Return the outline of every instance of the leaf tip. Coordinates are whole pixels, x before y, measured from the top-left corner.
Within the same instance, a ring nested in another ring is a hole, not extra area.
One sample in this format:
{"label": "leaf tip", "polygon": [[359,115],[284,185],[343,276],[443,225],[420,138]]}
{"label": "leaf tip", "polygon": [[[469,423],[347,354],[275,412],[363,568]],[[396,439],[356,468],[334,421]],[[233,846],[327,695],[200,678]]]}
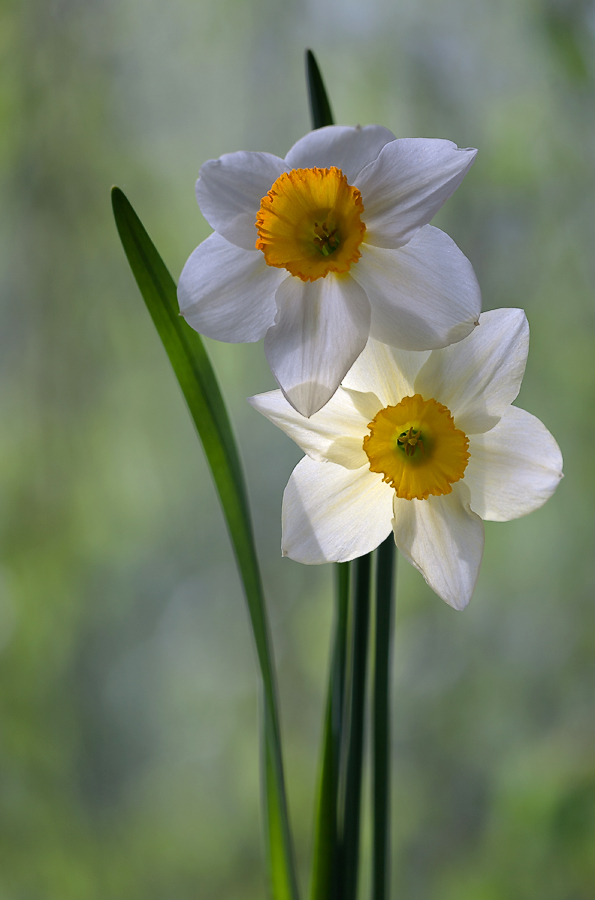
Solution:
{"label": "leaf tip", "polygon": [[121,209],[122,205],[126,203],[126,198],[122,190],[116,185],[112,185],[110,192],[113,213],[117,220],[118,211]]}
{"label": "leaf tip", "polygon": [[315,129],[333,124],[333,116],[328,97],[322,77],[315,55],[311,49],[307,48],[305,52],[306,76],[309,103],[313,129]]}

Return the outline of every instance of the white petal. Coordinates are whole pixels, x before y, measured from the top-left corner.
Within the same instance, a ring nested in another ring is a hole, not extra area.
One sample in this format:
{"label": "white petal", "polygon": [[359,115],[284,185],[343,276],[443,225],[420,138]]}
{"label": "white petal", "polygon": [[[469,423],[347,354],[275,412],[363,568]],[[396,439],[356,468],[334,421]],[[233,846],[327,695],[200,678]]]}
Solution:
{"label": "white petal", "polygon": [[541,421],[524,410],[511,406],[495,427],[486,433],[470,437],[470,456],[464,479],[471,492],[471,507],[483,520],[506,521],[523,516],[540,507],[554,492],[562,476],[562,456],[557,443]]}
{"label": "white petal", "polygon": [[447,406],[455,418],[456,426],[468,434],[481,433],[493,427],[518,395],[527,359],[529,332],[526,316],[521,309],[499,309],[483,313],[479,319],[479,325],[465,340],[446,348],[433,351],[415,381],[415,389],[426,399],[433,398]]}
{"label": "white petal", "polygon": [[363,447],[363,438],[368,432],[367,426],[382,406],[374,395],[348,391],[340,387],[327,404],[310,418],[306,418],[295,410],[287,401],[280,390],[257,395],[248,399],[250,404],[286,433],[293,440],[313,459],[321,462],[330,461],[351,469],[358,468],[369,462]]}
{"label": "white petal", "polygon": [[229,241],[247,250],[255,250],[255,244],[258,236],[255,224],[261,201],[278,177],[288,168],[283,160],[268,153],[240,151],[226,154],[215,160],[209,160],[201,167],[196,185],[196,195],[202,213],[210,226]]}
{"label": "white petal", "polygon": [[410,396],[415,393],[414,384],[417,374],[430,355],[430,351],[420,352],[398,350],[384,343],[370,339],[365,348],[343,380],[343,387],[356,391],[373,393],[379,398],[382,407],[398,404],[405,396]]}
{"label": "white petal", "polygon": [[343,468],[330,462],[320,463],[305,457],[293,471],[284,493],[282,517],[283,524],[282,553],[297,561],[308,564],[319,564],[331,561],[347,561],[372,551],[390,534],[391,526],[393,490],[366,466],[356,470]]}
{"label": "white petal", "polygon": [[181,313],[189,324],[198,332],[214,339],[229,342],[253,342],[262,338],[274,321],[276,311],[275,292],[286,273],[266,265],[262,254],[244,250],[230,243],[215,232],[197,247],[188,260],[181,274],[178,286],[178,297]]}
{"label": "white petal", "polygon": [[466,337],[476,325],[481,309],[481,292],[471,264],[453,241],[439,229],[426,224],[405,247],[395,250],[382,249],[363,243],[361,260],[353,267],[351,273],[364,289],[370,300],[372,312],[371,336],[380,341],[408,350],[424,350],[447,346]]}
{"label": "white petal", "polygon": [[420,227],[428,223],[459,185],[473,162],[477,151],[473,149],[460,149],[450,141],[434,139],[397,139],[384,147],[375,161],[370,163],[357,177],[355,184],[361,192],[365,211],[363,217],[367,227],[366,241],[377,246],[394,249],[406,244]]}
{"label": "white petal", "polygon": [[310,416],[321,408],[335,392],[345,374],[364,348],[369,331],[370,307],[365,293],[349,275],[337,276],[332,273],[313,282],[303,282],[297,277],[289,276],[280,285],[276,294],[278,313],[274,324],[267,333],[265,339],[265,352],[275,378],[290,403],[303,415]]}
{"label": "white petal", "polygon": [[469,507],[469,490],[463,482],[453,485],[452,493],[438,497],[431,496],[426,500],[405,500],[394,497],[394,518],[393,527],[398,548],[422,575],[432,590],[455,609],[461,610],[468,604],[475,586],[483,553],[484,541],[484,526],[480,518]]}
{"label": "white petal", "polygon": [[363,127],[337,126],[328,126],[314,130],[296,142],[287,155],[285,161],[292,168],[309,168],[313,167],[326,168],[336,166],[342,170],[351,185],[360,171],[377,157],[383,147],[388,143],[395,140],[395,136],[387,129],[381,126],[372,125]]}

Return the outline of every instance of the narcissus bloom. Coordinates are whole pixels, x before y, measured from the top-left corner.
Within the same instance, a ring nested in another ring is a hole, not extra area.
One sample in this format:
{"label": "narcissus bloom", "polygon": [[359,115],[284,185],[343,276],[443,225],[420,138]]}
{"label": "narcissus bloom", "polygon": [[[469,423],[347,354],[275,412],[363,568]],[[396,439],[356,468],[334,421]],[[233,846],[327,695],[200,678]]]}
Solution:
{"label": "narcissus bloom", "polygon": [[475,150],[458,148],[448,140],[400,139],[381,126],[354,127],[330,126],[309,133],[294,145],[284,160],[267,153],[237,152],[203,164],[195,190],[202,213],[215,232],[192,253],[181,275],[178,292],[181,313],[192,327],[209,337],[228,342],[254,342],[265,336],[265,352],[275,378],[291,405],[308,417],[326,404],[364,347],[369,335],[399,348],[421,350],[444,347],[467,336],[475,326],[481,307],[480,291],[470,263],[447,234],[427,224],[460,183],[477,155]]}
{"label": "narcissus bloom", "polygon": [[300,562],[312,564],[350,560],[373,550],[393,531],[397,547],[422,574],[432,589],[454,608],[461,609],[468,603],[476,582],[484,547],[484,520],[508,521],[538,509],[553,493],[562,475],[562,458],[557,443],[542,423],[528,412],[511,405],[519,392],[528,350],[528,324],[523,310],[501,309],[481,314],[479,328],[458,344],[425,353],[399,351],[371,339],[331,401],[309,420],[298,415],[278,390],[251,398],[252,405],[287,433],[307,454],[291,475],[283,500],[283,553]]}

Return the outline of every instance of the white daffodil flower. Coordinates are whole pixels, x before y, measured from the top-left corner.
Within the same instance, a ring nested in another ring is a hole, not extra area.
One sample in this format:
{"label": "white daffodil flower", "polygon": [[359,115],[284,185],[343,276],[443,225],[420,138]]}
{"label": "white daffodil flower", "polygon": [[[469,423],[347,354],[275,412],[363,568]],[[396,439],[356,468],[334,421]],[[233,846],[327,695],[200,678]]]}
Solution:
{"label": "white daffodil flower", "polygon": [[278,390],[251,398],[252,405],[289,435],[308,454],[294,469],[283,496],[283,554],[306,564],[351,560],[375,549],[393,529],[397,546],[439,596],[456,609],[464,608],[472,596],[485,546],[483,520],[508,521],[538,509],[553,493],[562,475],[562,457],[555,439],[537,418],[511,405],[520,390],[528,349],[528,324],[523,310],[501,309],[481,314],[478,328],[458,344],[429,352],[399,351],[371,339],[330,402],[308,420],[296,413]]}
{"label": "white daffodil flower", "polygon": [[306,417],[314,414],[328,401],[371,337],[407,350],[423,350],[446,346],[467,336],[476,325],[481,306],[480,291],[471,264],[447,234],[427,224],[461,182],[477,154],[474,149],[459,149],[451,141],[434,139],[398,139],[383,126],[350,127],[330,126],[309,133],[295,144],[284,159],[262,152],[235,152],[203,164],[195,190],[202,213],[215,232],[192,253],[181,274],[178,292],[181,313],[192,327],[204,335],[226,342],[254,342],[265,336],[265,352],[275,378],[291,405]]}

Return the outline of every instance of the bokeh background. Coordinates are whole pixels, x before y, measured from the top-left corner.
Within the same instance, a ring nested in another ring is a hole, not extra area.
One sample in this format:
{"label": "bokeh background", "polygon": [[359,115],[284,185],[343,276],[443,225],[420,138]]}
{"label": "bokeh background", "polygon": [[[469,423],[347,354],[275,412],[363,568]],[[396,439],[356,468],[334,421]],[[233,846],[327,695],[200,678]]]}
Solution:
{"label": "bokeh background", "polygon": [[[519,403],[541,418],[556,436],[565,456],[566,477],[552,501],[526,520],[487,526],[486,553],[476,594],[464,614],[446,607],[403,560],[399,565],[394,677],[393,896],[411,900],[591,900],[595,895],[595,557],[593,552],[595,355],[594,184],[595,8],[586,0],[168,0],[3,0],[0,10],[0,246],[2,298],[0,323],[0,900],[255,900],[265,895],[259,792],[256,669],[245,607],[211,479],[173,376],[124,259],[111,216],[108,188],[115,182],[126,191],[176,278],[192,248],[210,232],[195,203],[193,185],[202,161],[236,149],[266,150],[281,155],[310,128],[303,71],[303,47],[316,51],[339,123],[382,123],[401,136],[443,137],[480,150],[470,174],[436,219],[472,260],[484,291],[484,307],[523,306],[532,327],[531,353]],[[311,860],[314,787],[331,619],[331,568],[305,568],[279,556],[281,494],[299,450],[244,402],[247,395],[273,387],[261,345],[235,347],[208,342],[245,459],[278,662],[291,810],[304,884]]]}

